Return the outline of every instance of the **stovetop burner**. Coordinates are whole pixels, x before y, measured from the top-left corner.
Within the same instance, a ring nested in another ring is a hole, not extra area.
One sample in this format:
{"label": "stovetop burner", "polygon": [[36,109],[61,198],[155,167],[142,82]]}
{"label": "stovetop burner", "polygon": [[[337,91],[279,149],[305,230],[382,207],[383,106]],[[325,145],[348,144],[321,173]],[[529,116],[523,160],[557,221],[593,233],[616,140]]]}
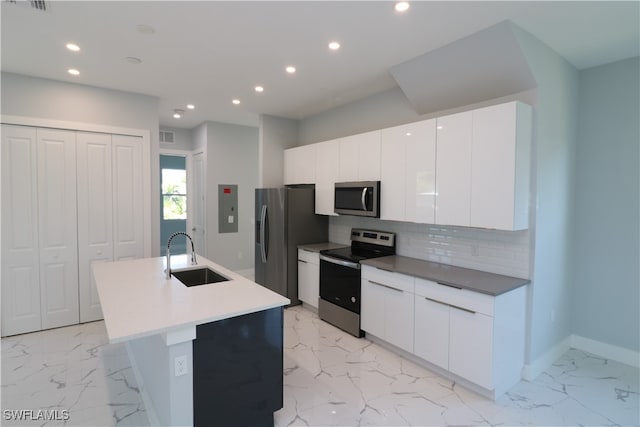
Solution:
{"label": "stovetop burner", "polygon": [[395,255],[395,234],[391,233],[378,231],[357,229],[352,229],[351,238],[351,245],[350,247],[320,251],[322,255],[358,263],[363,260],[391,255]]}

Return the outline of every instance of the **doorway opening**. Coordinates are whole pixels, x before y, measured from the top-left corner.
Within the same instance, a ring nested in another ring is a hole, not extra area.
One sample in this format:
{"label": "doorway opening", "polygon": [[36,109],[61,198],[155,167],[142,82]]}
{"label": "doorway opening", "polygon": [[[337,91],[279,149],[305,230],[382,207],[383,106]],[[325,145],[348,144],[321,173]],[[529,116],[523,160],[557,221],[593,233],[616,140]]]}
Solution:
{"label": "doorway opening", "polygon": [[[166,255],[167,248],[166,246],[168,238],[175,232],[186,232],[187,228],[188,212],[187,205],[187,181],[186,160],[186,156],[166,155],[160,154],[160,187],[161,191],[160,204],[160,252],[161,256]],[[172,241],[171,254],[187,254],[186,238],[180,237]]]}

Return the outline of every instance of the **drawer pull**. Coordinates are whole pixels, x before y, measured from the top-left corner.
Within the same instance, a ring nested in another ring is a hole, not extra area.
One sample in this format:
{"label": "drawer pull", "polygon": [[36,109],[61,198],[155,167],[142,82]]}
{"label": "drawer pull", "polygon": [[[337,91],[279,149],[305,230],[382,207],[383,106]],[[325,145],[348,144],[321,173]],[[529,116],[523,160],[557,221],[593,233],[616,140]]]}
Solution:
{"label": "drawer pull", "polygon": [[369,280],[368,279],[369,283],[387,288],[398,292],[404,292],[403,290],[393,287],[377,282]]}
{"label": "drawer pull", "polygon": [[450,307],[463,311],[470,313],[475,315],[476,313],[475,311],[464,308],[454,305],[449,304]]}
{"label": "drawer pull", "polygon": [[392,270],[380,267],[375,267],[378,269],[384,271],[393,273],[394,271]]}
{"label": "drawer pull", "polygon": [[314,253],[314,251],[308,249],[302,248],[303,251],[311,253]]}
{"label": "drawer pull", "polygon": [[308,262],[304,260],[298,259],[298,262],[307,263],[308,263]]}
{"label": "drawer pull", "polygon": [[433,299],[427,297],[423,297],[427,300],[441,305],[448,306],[449,306],[449,304]]}
{"label": "drawer pull", "polygon": [[461,290],[462,288],[458,286],[453,285],[441,282],[436,282],[437,284],[445,286],[456,289]]}

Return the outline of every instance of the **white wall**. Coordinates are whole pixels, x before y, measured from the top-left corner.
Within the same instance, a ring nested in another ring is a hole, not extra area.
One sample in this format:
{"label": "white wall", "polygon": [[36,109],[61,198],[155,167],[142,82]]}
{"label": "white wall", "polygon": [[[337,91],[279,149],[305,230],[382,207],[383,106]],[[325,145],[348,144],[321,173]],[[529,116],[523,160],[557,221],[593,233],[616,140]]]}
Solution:
{"label": "white wall", "polygon": [[176,128],[170,127],[161,126],[159,130],[165,131],[169,131],[174,132],[174,144],[160,142],[159,145],[160,149],[173,149],[191,151],[194,147],[193,141],[192,134],[191,130],[187,129]]}
{"label": "white wall", "polygon": [[17,116],[131,128],[149,130],[151,135],[151,249],[153,255],[159,255],[159,179],[158,130],[159,126],[157,110],[158,100],[154,97],[81,85],[8,73],[2,73],[0,77],[1,93],[1,110],[3,115]]}
{"label": "white wall", "polygon": [[[253,127],[213,122],[207,122],[194,130],[196,146],[201,144],[204,137],[207,142],[206,154],[207,158],[206,196],[207,208],[207,258],[233,270],[240,270],[254,268],[254,217],[255,189],[258,185],[258,129]],[[238,184],[238,233],[218,233],[218,184]]]}
{"label": "white wall", "polygon": [[284,149],[293,147],[298,145],[298,121],[266,115],[260,115],[259,140],[259,188],[275,188],[283,186],[284,182]]}
{"label": "white wall", "polygon": [[574,333],[580,336],[640,352],[640,224],[640,165],[639,92],[640,61],[637,57],[585,70],[580,72],[580,96],[579,137],[576,152],[575,200],[572,211],[573,225],[572,248],[572,295],[575,303],[572,308],[572,326]]}

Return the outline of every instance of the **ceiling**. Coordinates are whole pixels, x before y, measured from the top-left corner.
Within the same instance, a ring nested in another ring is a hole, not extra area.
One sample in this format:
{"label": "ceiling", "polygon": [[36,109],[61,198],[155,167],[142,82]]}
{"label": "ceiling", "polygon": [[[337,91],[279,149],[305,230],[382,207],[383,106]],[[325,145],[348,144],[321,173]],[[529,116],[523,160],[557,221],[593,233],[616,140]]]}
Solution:
{"label": "ceiling", "polygon": [[[397,86],[389,71],[391,67],[507,19],[539,38],[579,69],[583,69],[638,55],[640,48],[640,3],[636,1],[504,2],[413,1],[405,14],[394,12],[393,2],[383,1],[196,1],[61,1],[47,2],[47,11],[35,10],[24,0],[11,4],[3,0],[1,12],[1,71],[157,96],[160,125],[179,128],[192,128],[207,120],[257,126],[259,113],[299,119]],[[176,120],[172,116],[174,108],[185,109],[189,102],[197,107]],[[76,42],[82,50],[74,54],[64,47],[67,42]],[[342,46],[337,52],[326,48],[331,40],[338,40]],[[139,25],[151,26],[155,30],[151,35],[138,30]],[[294,65],[298,71],[291,76],[284,71],[287,65]],[[82,74],[73,77],[67,73],[67,68],[77,68]],[[130,64],[125,57],[136,57],[143,61],[139,64]],[[260,95],[253,90],[257,84],[265,87]],[[235,97],[241,101],[240,106],[230,103]]]}

